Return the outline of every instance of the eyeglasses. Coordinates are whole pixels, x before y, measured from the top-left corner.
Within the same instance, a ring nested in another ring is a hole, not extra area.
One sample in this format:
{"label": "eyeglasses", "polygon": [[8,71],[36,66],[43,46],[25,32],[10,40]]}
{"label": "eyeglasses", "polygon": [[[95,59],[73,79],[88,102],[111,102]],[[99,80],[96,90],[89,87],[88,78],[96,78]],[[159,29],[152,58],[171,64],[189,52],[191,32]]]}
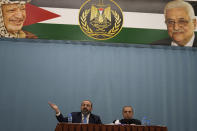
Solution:
{"label": "eyeglasses", "polygon": [[168,19],[170,20],[166,20],[165,23],[168,25],[166,26],[170,26],[170,27],[175,25],[175,23],[179,24],[178,25],[178,26],[182,26],[180,27],[185,26],[190,22],[190,20],[180,19],[176,22],[176,21],[174,20]]}

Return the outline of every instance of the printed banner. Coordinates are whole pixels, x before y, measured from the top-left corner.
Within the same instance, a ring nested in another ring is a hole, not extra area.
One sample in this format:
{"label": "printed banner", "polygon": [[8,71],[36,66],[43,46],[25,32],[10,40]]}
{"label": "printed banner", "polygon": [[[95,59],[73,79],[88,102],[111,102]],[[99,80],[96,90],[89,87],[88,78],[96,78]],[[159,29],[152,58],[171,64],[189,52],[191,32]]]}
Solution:
{"label": "printed banner", "polygon": [[[170,22],[172,22],[174,28],[177,24],[181,27],[181,21],[176,19],[174,21],[169,21],[166,25],[166,20],[164,14],[164,8],[167,3],[173,0],[139,0],[135,1],[129,0],[31,0],[0,0],[1,11],[0,12],[1,17],[0,37],[19,38],[41,39],[64,40],[94,41],[105,42],[139,44],[154,44],[156,41],[169,38],[169,32],[166,26],[170,27]],[[194,7],[194,11],[196,11],[197,1],[186,1]],[[182,33],[183,36],[183,29],[176,33],[176,35]],[[168,41],[170,46],[171,41]],[[190,21],[188,19],[188,23],[188,26]]]}

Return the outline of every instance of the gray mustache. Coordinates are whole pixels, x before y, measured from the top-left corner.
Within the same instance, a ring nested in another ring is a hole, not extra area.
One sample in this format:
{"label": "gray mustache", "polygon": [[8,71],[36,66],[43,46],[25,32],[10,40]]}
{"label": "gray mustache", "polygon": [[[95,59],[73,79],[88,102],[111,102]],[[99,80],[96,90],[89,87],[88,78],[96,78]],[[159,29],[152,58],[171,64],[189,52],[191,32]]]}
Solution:
{"label": "gray mustache", "polygon": [[185,31],[181,30],[173,30],[172,33],[183,33]]}

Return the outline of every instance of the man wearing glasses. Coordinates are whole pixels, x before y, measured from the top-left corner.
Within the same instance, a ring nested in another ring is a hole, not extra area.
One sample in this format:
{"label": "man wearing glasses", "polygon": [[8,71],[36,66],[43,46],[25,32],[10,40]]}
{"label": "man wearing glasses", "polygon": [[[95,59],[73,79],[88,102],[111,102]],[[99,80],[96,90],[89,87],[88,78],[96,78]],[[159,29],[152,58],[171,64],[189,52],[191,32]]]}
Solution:
{"label": "man wearing glasses", "polygon": [[[99,116],[95,115],[91,113],[92,109],[92,102],[88,100],[84,100],[83,102],[82,100],[81,107],[81,112],[73,112],[71,113],[72,119],[72,123],[80,123],[89,124],[87,123],[96,124],[102,124],[102,123]],[[57,105],[54,104],[50,102],[48,103],[52,109],[56,112],[56,117],[59,122],[68,122],[68,117],[64,117],[61,113]]]}
{"label": "man wearing glasses", "polygon": [[183,1],[177,0],[173,1],[168,2],[164,9],[165,21],[167,27],[169,38],[162,40],[160,40],[152,44],[157,45],[162,45],[181,46],[196,47],[197,45],[197,39],[195,36],[194,32],[196,28],[196,18],[195,16],[193,7],[188,3]]}

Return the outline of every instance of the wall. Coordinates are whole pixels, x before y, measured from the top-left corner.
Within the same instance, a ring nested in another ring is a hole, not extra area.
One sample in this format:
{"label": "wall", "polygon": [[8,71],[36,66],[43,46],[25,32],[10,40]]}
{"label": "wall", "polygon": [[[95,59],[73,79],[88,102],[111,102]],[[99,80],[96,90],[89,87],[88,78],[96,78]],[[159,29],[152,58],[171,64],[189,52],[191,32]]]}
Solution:
{"label": "wall", "polygon": [[197,74],[197,50],[193,48],[170,47],[137,45],[126,45],[116,44],[94,43],[70,41],[55,41],[33,40],[17,40],[2,39],[0,42],[0,108],[1,115],[0,120],[0,131],[9,131],[14,130],[27,131],[53,131],[56,125],[57,121],[55,117],[55,113],[50,108],[47,103],[51,101],[57,104],[64,115],[72,111],[79,111],[81,101],[85,99],[90,99],[94,103],[93,108],[93,113],[100,115],[102,119],[103,123],[110,123],[115,119],[121,119],[121,106],[128,105],[133,105],[135,112],[134,118],[140,119],[144,116],[148,117],[153,125],[167,125],[170,131],[195,131],[195,123],[197,120],[197,107],[196,103],[197,81],[196,82]]}

